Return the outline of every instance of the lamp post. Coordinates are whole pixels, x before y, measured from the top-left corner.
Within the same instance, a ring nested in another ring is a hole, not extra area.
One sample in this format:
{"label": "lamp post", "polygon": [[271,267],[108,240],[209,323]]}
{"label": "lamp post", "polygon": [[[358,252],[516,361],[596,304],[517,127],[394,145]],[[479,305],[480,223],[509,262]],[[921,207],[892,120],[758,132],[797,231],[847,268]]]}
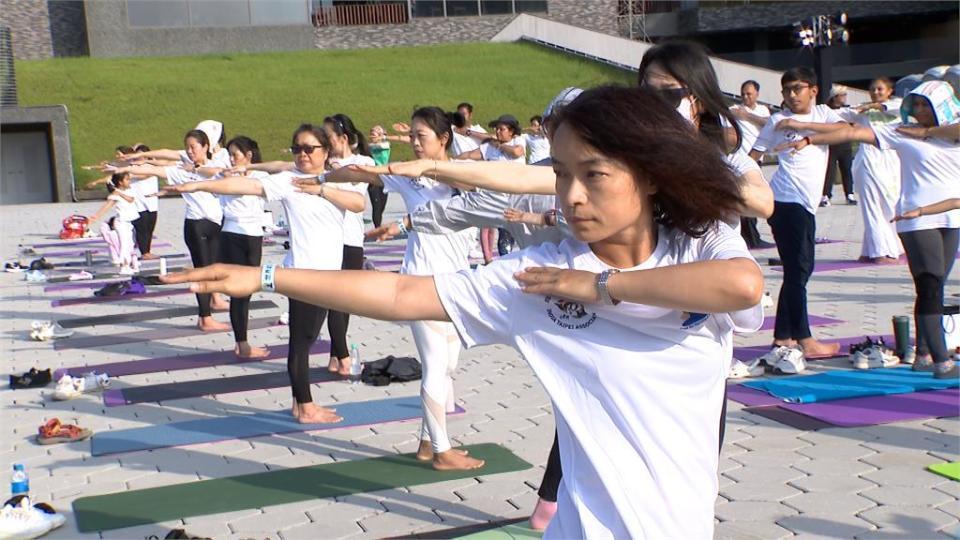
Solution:
{"label": "lamp post", "polygon": [[808,47],[812,49],[814,57],[814,69],[817,74],[818,84],[818,101],[822,103],[827,101],[833,81],[832,73],[833,59],[831,46],[836,45],[846,45],[849,41],[849,33],[846,27],[849,18],[845,12],[835,16],[822,15],[811,17],[809,23],[803,22],[794,23],[794,34],[801,47]]}

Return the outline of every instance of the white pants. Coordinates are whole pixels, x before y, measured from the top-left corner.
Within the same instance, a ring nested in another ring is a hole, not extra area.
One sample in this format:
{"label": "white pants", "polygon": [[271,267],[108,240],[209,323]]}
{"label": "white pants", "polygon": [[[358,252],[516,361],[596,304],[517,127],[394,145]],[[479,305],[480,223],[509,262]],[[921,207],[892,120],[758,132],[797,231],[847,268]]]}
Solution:
{"label": "white pants", "polygon": [[410,324],[413,336],[422,363],[421,395],[423,411],[423,422],[421,428],[421,440],[430,440],[435,453],[447,451],[451,446],[446,429],[446,413],[453,411],[455,406],[453,386],[451,375],[456,368],[461,348],[461,342],[452,323],[435,321],[415,321]]}
{"label": "white pants", "polygon": [[139,269],[138,253],[135,245],[134,234],[134,228],[132,223],[118,219],[114,219],[114,229],[110,228],[109,224],[105,222],[101,224],[100,229],[101,236],[108,245],[113,264],[124,266],[129,266],[135,270]]}
{"label": "white pants", "polygon": [[[896,214],[896,205],[899,194],[899,169],[878,173],[875,164],[866,163],[869,159],[858,153],[852,167],[854,190],[858,197],[864,224],[864,229],[861,255],[870,258],[886,257],[897,258],[904,253],[895,225],[891,221]],[[881,175],[888,176],[888,178],[878,177]]]}

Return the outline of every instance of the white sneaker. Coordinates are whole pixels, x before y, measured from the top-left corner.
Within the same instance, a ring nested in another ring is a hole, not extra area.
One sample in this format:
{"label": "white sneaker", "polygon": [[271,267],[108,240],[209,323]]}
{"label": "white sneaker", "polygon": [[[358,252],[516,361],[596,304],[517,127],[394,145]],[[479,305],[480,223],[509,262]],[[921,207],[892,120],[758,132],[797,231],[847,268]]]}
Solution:
{"label": "white sneaker", "polygon": [[41,283],[47,281],[47,277],[42,271],[38,270],[28,271],[25,275],[25,280],[28,282]]}
{"label": "white sneaker", "polygon": [[765,365],[771,367],[775,367],[780,360],[790,349],[789,347],[781,346],[774,346],[768,352],[756,359],[759,365]]}
{"label": "white sneaker", "polygon": [[47,341],[53,339],[65,338],[73,335],[75,331],[65,329],[58,324],[51,321],[33,321],[31,324],[31,339],[38,341]]}
{"label": "white sneaker", "polygon": [[47,505],[32,506],[28,497],[22,497],[17,505],[5,505],[0,511],[0,538],[7,540],[27,540],[39,537],[63,525],[66,521],[64,516],[55,512]]}
{"label": "white sneaker", "polygon": [[728,375],[728,379],[739,379],[751,377],[756,377],[764,374],[764,369],[760,362],[756,360],[749,364],[737,359],[735,359],[733,364],[730,369]]}
{"label": "white sneaker", "polygon": [[774,373],[785,374],[798,374],[804,372],[806,368],[805,359],[802,350],[795,348],[787,348],[787,352],[784,354],[773,368]]}
{"label": "white sneaker", "polygon": [[856,353],[853,368],[861,370],[883,368],[896,366],[900,363],[900,359],[888,351],[886,351],[879,347],[871,347],[868,350]]}
{"label": "white sneaker", "polygon": [[765,309],[774,307],[774,302],[769,292],[766,292],[761,300],[761,307]]}
{"label": "white sneaker", "polygon": [[132,267],[128,266],[121,266],[118,272],[119,275],[124,275],[131,276],[136,274],[136,273]]}
{"label": "white sneaker", "polygon": [[909,347],[905,354],[903,358],[901,358],[901,362],[905,364],[910,365],[914,364],[916,357],[916,351],[915,347]]}
{"label": "white sneaker", "polygon": [[83,270],[69,275],[68,280],[71,281],[75,281],[88,280],[93,279],[94,275],[89,272]]}
{"label": "white sneaker", "polygon": [[89,373],[82,377],[72,377],[69,375],[65,375],[57,382],[57,386],[53,395],[53,399],[58,400],[69,400],[78,397],[84,393],[89,393],[102,391],[109,388],[111,384],[109,377],[105,374]]}
{"label": "white sneaker", "polygon": [[282,313],[279,319],[279,324],[284,325],[289,325],[289,313],[287,312],[283,312],[285,313]]}

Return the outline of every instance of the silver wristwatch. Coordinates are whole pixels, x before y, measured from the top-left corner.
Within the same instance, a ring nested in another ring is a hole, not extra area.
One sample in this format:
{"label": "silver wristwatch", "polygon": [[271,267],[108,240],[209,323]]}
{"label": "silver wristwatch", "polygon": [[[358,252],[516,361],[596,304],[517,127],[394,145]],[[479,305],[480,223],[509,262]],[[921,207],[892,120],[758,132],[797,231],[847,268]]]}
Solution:
{"label": "silver wristwatch", "polygon": [[602,303],[606,305],[616,305],[621,301],[612,298],[608,290],[607,284],[610,277],[614,274],[620,271],[616,269],[608,269],[598,274],[596,281],[596,286],[599,297]]}

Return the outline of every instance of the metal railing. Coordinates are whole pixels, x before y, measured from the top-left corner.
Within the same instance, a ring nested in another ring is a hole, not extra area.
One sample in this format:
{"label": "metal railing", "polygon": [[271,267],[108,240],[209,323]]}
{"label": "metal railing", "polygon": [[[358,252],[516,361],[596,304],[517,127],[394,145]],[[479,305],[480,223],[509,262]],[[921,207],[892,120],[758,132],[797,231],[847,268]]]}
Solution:
{"label": "metal railing", "polygon": [[0,105],[7,106],[16,106],[18,103],[16,78],[15,74],[11,33],[9,27],[5,26],[0,26]]}
{"label": "metal railing", "polygon": [[409,20],[408,2],[397,2],[370,4],[335,5],[331,7],[325,7],[315,8],[312,14],[312,22],[315,27],[344,26],[395,24],[406,24]]}

